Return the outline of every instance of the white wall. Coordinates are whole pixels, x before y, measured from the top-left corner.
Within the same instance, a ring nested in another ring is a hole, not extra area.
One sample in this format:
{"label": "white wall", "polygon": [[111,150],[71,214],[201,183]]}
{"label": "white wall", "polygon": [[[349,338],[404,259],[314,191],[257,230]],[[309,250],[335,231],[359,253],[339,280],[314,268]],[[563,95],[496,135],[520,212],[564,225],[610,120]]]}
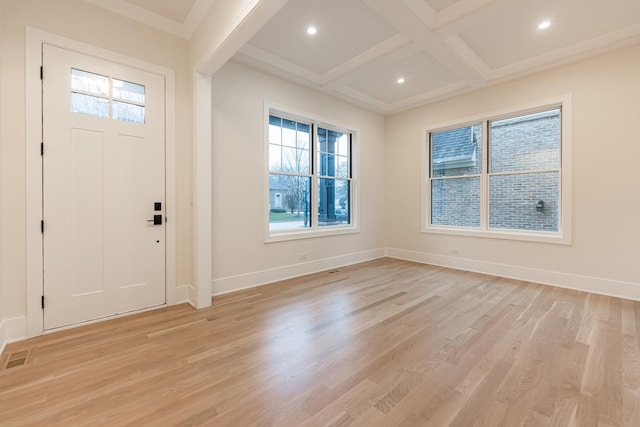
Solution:
{"label": "white wall", "polygon": [[[640,226],[640,193],[637,186],[640,181],[640,134],[637,127],[640,116],[640,46],[636,46],[524,78],[388,117],[387,121],[386,242],[391,255],[512,276],[640,299],[640,269],[638,265]],[[425,126],[526,104],[568,93],[573,94],[573,244],[569,246],[421,233],[420,203],[421,183],[421,129]],[[449,256],[450,248],[459,248],[459,256]]]}
{"label": "white wall", "polygon": [[[384,120],[381,116],[235,62],[229,62],[213,78],[212,94],[213,102],[213,249],[214,293],[226,292],[241,287],[334,266],[342,263],[381,255],[384,244],[384,202],[385,198],[384,131]],[[330,119],[359,131],[359,142],[360,216],[360,233],[273,243],[264,243],[265,194],[264,145],[264,101],[274,103]],[[307,253],[307,263],[301,264],[300,253]]]}
{"label": "white wall", "polygon": [[3,0],[1,31],[2,49],[0,119],[3,125],[0,129],[0,236],[0,263],[3,267],[0,271],[0,292],[5,319],[20,318],[26,315],[25,200],[25,27],[29,26],[176,70],[176,112],[177,270],[177,285],[184,285],[192,282],[192,245],[190,193],[192,150],[191,112],[192,108],[192,75],[189,64],[188,42],[138,23],[79,0]]}

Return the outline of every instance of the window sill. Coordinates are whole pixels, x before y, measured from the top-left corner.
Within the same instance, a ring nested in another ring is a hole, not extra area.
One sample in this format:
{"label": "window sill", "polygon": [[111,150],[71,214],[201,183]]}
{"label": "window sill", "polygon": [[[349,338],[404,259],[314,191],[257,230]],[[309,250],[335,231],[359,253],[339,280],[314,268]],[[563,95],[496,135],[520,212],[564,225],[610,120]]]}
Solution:
{"label": "window sill", "polygon": [[265,238],[265,243],[271,243],[296,240],[332,236],[352,234],[356,234],[360,232],[359,228],[355,226],[340,226],[336,227],[327,227],[326,229],[316,230],[292,231],[286,231],[275,233],[269,233]]}
{"label": "window sill", "polygon": [[436,234],[451,235],[486,238],[542,243],[547,243],[565,245],[571,245],[571,237],[566,233],[554,233],[532,232],[509,230],[505,231],[489,230],[484,230],[469,228],[428,227],[424,227],[421,231],[426,234]]}

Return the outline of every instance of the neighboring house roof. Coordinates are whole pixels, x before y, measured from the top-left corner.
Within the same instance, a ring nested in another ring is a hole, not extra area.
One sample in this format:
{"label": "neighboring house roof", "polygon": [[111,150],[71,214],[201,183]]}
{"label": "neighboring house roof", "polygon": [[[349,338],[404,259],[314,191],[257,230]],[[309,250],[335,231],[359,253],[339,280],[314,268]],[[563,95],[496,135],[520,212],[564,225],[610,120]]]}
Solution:
{"label": "neighboring house roof", "polygon": [[433,167],[436,169],[445,167],[449,168],[456,167],[470,166],[474,164],[475,160],[476,140],[471,127],[460,128],[436,133],[432,133],[432,149]]}
{"label": "neighboring house roof", "polygon": [[289,189],[289,187],[285,185],[277,183],[270,183],[270,190],[283,191],[288,191]]}

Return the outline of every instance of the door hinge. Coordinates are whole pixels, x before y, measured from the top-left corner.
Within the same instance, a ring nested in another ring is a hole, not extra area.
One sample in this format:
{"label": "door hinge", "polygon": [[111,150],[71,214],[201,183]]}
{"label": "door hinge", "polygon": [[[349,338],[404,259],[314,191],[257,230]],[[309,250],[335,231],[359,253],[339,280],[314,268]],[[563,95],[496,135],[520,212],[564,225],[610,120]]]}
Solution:
{"label": "door hinge", "polygon": [[41,156],[43,156],[44,152],[44,144],[42,141],[41,146]]}
{"label": "door hinge", "polygon": [[43,66],[41,66],[40,69],[40,79],[43,80]]}
{"label": "door hinge", "polygon": [[41,306],[43,310],[45,307],[45,298],[43,294],[41,297]]}
{"label": "door hinge", "polygon": [[44,233],[44,220],[41,220],[41,233]]}

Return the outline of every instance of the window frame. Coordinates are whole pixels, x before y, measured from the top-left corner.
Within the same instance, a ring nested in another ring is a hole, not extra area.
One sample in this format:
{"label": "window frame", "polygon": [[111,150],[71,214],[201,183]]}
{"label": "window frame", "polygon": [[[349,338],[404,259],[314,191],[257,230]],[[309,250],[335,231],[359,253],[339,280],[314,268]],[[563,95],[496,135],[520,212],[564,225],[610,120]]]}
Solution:
{"label": "window frame", "polygon": [[[138,125],[146,125],[147,119],[147,102],[146,85],[130,81],[126,79],[118,78],[113,75],[106,75],[87,70],[72,67],[70,70],[70,111],[74,114],[78,114],[99,119],[115,120],[121,122]],[[81,111],[74,111],[74,95],[78,95],[102,100],[107,102],[107,114],[104,116]],[[105,78],[108,90],[106,94],[80,88],[74,88],[74,77],[78,79],[82,76],[74,73],[75,71]],[[116,105],[123,105],[135,107],[142,109],[142,121],[127,120],[116,114]],[[142,100],[132,100],[116,94],[116,88],[123,87],[125,83],[141,87],[143,91]],[[115,82],[120,82],[123,86],[119,86]]]}
{"label": "window frame", "polygon": [[[422,148],[421,219],[423,233],[466,236],[570,245],[572,242],[572,94],[566,94],[560,96],[516,107],[432,125],[423,127],[420,140]],[[489,228],[489,178],[491,174],[489,170],[489,159],[491,147],[489,127],[491,122],[551,110],[555,108],[561,108],[560,123],[561,129],[558,210],[558,232],[552,232]],[[482,124],[482,168],[480,176],[480,227],[445,226],[431,224],[431,134],[477,124]]]}
{"label": "window frame", "polygon": [[[264,103],[264,177],[265,181],[264,186],[263,216],[264,220],[264,242],[268,243],[337,235],[359,233],[359,195],[358,164],[358,138],[359,132],[354,126],[347,126],[336,121],[284,106],[269,102]],[[311,221],[311,227],[300,229],[293,229],[271,232],[269,219],[270,207],[270,171],[269,146],[269,119],[270,115],[310,125],[310,133],[309,150],[311,159],[309,164],[310,174],[295,174],[293,175],[311,177],[310,212],[318,212],[319,179],[327,177],[320,174],[318,162],[319,146],[317,139],[318,128],[341,132],[350,135],[350,146],[349,167],[351,176],[347,179],[338,176],[330,178],[338,180],[346,180],[350,182],[349,224],[329,225],[318,226],[318,214],[310,215]]]}

